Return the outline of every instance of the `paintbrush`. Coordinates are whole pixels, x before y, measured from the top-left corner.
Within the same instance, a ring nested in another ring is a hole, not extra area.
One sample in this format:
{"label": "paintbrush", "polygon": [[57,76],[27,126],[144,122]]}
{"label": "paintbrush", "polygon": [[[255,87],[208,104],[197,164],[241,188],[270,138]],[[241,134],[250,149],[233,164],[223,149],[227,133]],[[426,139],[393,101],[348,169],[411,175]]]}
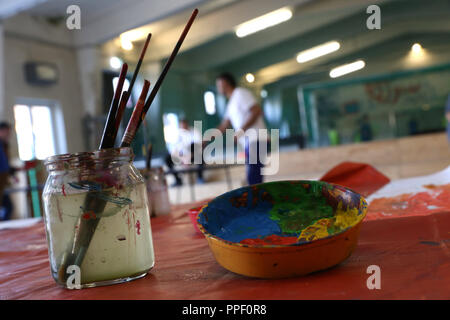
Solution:
{"label": "paintbrush", "polygon": [[[73,247],[64,258],[58,273],[59,279],[65,282],[67,278],[66,272],[66,268],[73,264],[81,266],[85,254],[87,250],[100,218],[98,217],[95,219],[89,219],[81,233],[81,223]],[[136,118],[137,123],[129,128],[135,132],[131,135],[131,139],[127,138],[124,143],[129,145],[143,120],[160,87],[188,32],[194,20],[198,13],[198,9],[195,9],[192,14],[179,39],[171,55],[165,65],[164,68],[142,110]],[[117,89],[110,109],[101,142],[100,149],[114,146],[114,141],[115,127],[115,116],[117,112],[117,107],[120,94]],[[85,203],[89,209],[91,207],[97,212],[103,212],[106,205],[106,201],[98,198],[94,192],[88,192]],[[121,82],[120,92],[123,86],[124,76],[122,82],[119,77],[118,89]],[[83,234],[80,240],[80,234]]]}
{"label": "paintbrush", "polygon": [[140,120],[136,127],[136,131],[137,131],[144,118],[150,107],[158,91],[176,56],[186,36],[198,13],[198,9],[195,9],[192,13],[190,18],[187,23],[182,33],[165,65],[162,72],[156,82],[146,102],[143,110],[143,114],[140,118]]}
{"label": "paintbrush", "polygon": [[129,86],[127,90],[123,92],[119,105],[115,121],[114,142],[116,137],[123,115],[124,110],[128,102],[130,97],[138,74],[144,58],[149,43],[152,35],[153,34],[149,33],[142,49],[141,54],[134,72]]}
{"label": "paintbrush", "polygon": [[[122,93],[122,90],[128,67],[126,62],[122,67],[114,97],[110,108],[101,143],[100,149],[114,147],[114,143],[123,114],[124,109],[128,101],[138,74],[152,35],[149,33],[143,48],[137,65],[131,81],[128,90]],[[80,266],[100,219],[100,218],[86,220],[81,220],[78,235],[75,240],[73,249],[67,259],[68,263],[64,263],[60,269],[60,279],[66,276],[64,272],[69,262]],[[84,208],[88,208],[87,212],[91,211],[95,213],[103,212],[107,202],[103,199],[99,199],[97,192],[88,192],[84,206]],[[144,97],[144,101],[148,91],[149,83],[143,85],[147,87]],[[121,97],[120,102],[118,97]],[[61,278],[61,271],[63,275]]]}
{"label": "paintbrush", "polygon": [[[62,262],[58,271],[58,277],[61,282],[66,282],[68,275],[66,272],[68,266],[73,265],[81,266],[83,260],[100,219],[100,216],[93,219],[83,219],[81,214],[77,224],[79,226],[74,238],[73,244],[63,257]],[[100,149],[110,148],[114,146],[114,125],[115,117],[125,78],[128,66],[125,62],[122,67],[113,99],[111,103],[110,108],[105,126],[100,145]],[[107,202],[103,199],[99,198],[99,194],[103,191],[88,191],[83,207],[83,212],[92,212],[97,215],[103,212]]]}
{"label": "paintbrush", "polygon": [[135,135],[138,122],[139,122],[142,115],[142,112],[145,102],[150,85],[150,83],[148,80],[144,80],[144,85],[137,103],[134,109],[131,117],[129,121],[121,142],[120,147],[129,147]]}
{"label": "paintbrush", "polygon": [[[111,104],[101,142],[100,149],[109,148],[114,147],[114,143],[123,114],[123,112],[128,101],[138,74],[141,66],[149,43],[152,35],[149,33],[143,48],[137,65],[131,81],[128,90],[122,93],[123,86],[125,79],[128,66],[126,62],[122,67],[114,97]],[[67,256],[59,271],[59,278],[65,281],[66,277],[65,271],[67,266],[74,264],[80,266],[100,219],[100,218],[86,220],[81,220],[79,230],[75,239],[73,248]],[[103,199],[99,199],[97,192],[88,192],[85,201],[84,208],[95,213],[103,212],[107,202]],[[143,85],[147,87],[144,97],[144,101],[148,91],[149,83]]]}
{"label": "paintbrush", "polygon": [[107,118],[99,149],[102,149],[114,147],[115,135],[116,135],[115,130],[115,120],[118,107],[122,91],[123,86],[126,76],[128,65],[124,63],[120,72],[119,79],[113,100],[112,100]]}

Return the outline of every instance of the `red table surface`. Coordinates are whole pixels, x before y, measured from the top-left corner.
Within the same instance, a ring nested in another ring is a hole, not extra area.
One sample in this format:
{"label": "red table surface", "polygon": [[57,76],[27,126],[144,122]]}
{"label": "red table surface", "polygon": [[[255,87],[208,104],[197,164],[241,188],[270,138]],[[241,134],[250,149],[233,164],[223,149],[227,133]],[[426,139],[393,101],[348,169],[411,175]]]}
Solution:
{"label": "red table surface", "polygon": [[[170,216],[152,218],[152,224],[156,261],[154,269],[144,278],[123,284],[79,290],[69,290],[59,287],[51,277],[43,223],[21,229],[0,231],[0,299],[215,299],[450,299],[450,211],[420,216],[406,216],[393,219],[365,220],[362,225],[359,242],[355,251],[346,261],[331,269],[302,277],[277,280],[253,279],[231,273],[217,264],[204,238],[196,234],[188,216],[185,211],[196,204],[176,207]],[[369,275],[366,271],[369,265],[378,265],[381,269],[381,290],[369,290],[365,284]]]}

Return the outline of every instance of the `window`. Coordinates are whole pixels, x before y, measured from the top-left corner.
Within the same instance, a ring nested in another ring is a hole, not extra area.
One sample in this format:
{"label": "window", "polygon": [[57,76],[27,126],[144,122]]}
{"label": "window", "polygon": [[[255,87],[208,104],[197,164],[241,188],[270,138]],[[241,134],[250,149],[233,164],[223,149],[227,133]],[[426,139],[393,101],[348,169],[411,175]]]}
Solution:
{"label": "window", "polygon": [[164,127],[163,129],[164,133],[164,137],[167,147],[169,150],[169,152],[172,152],[172,149],[176,143],[178,139],[178,129],[179,123],[178,125],[179,120],[177,115],[173,113],[168,113],[163,115],[163,123]]}
{"label": "window", "polygon": [[204,94],[204,96],[205,110],[208,115],[213,115],[217,112],[216,111],[215,94],[211,91],[206,91]]}
{"label": "window", "polygon": [[[128,90],[130,85],[130,82],[126,77],[123,84],[123,91],[127,91]],[[119,77],[114,77],[112,81],[114,90],[117,88],[118,80],[119,82]],[[132,108],[133,106],[132,102],[131,104],[131,99],[129,99],[126,106],[128,108]]]}
{"label": "window", "polygon": [[57,142],[55,138],[55,133],[54,116],[50,107],[45,105],[36,105],[18,104],[14,106],[15,128],[18,142],[19,156],[21,160],[25,161],[35,159],[44,159],[55,154],[62,149],[65,151],[65,140],[63,148],[57,148]]}

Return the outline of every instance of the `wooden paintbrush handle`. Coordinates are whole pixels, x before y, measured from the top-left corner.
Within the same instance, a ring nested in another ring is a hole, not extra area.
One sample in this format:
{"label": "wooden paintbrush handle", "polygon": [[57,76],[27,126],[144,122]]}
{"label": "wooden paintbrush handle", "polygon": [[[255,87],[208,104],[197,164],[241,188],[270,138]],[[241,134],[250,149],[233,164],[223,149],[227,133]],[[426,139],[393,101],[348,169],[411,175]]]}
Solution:
{"label": "wooden paintbrush handle", "polygon": [[126,130],[121,143],[121,147],[125,147],[130,145],[135,135],[139,121],[141,120],[143,108],[148,91],[150,86],[150,82],[148,80],[144,80],[144,85],[137,103],[135,107],[132,115],[127,126]]}

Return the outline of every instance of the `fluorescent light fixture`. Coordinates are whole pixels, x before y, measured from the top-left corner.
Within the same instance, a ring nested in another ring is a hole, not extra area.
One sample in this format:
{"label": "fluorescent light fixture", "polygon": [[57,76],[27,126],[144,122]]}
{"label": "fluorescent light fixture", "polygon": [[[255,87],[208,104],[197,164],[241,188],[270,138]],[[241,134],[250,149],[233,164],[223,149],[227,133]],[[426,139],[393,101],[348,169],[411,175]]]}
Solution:
{"label": "fluorescent light fixture", "polygon": [[340,48],[340,43],[336,41],[331,41],[325,43],[300,52],[297,56],[297,62],[302,63],[306,62],[336,51]]}
{"label": "fluorescent light fixture", "polygon": [[342,76],[349,73],[354,72],[361,69],[365,67],[365,63],[363,60],[359,60],[352,63],[346,64],[332,69],[329,74],[331,78],[334,78]]}
{"label": "fluorescent light fixture", "polygon": [[240,38],[244,37],[257,32],[276,25],[286,21],[290,19],[293,15],[291,9],[287,8],[283,8],[276,10],[256,18],[248,21],[238,26],[236,30],[236,35]]}
{"label": "fluorescent light fixture", "polygon": [[125,39],[128,41],[136,41],[141,40],[146,38],[149,31],[144,27],[140,28],[139,28],[131,30],[125,32],[120,35],[121,40],[124,39]]}
{"label": "fluorescent light fixture", "polygon": [[119,58],[115,56],[113,56],[112,58],[111,56],[109,63],[110,61],[110,66],[114,69],[118,69],[120,68],[122,64],[122,60]]}
{"label": "fluorescent light fixture", "polygon": [[121,34],[120,35],[119,40],[120,38],[120,44],[123,49],[128,51],[133,49],[133,42],[142,40],[146,38],[150,29],[147,27],[141,27],[131,30],[127,31]]}
{"label": "fluorescent light fixture", "polygon": [[423,50],[422,46],[418,43],[416,43],[411,47],[411,51],[414,53],[421,53],[422,49]]}
{"label": "fluorescent light fixture", "polygon": [[246,81],[250,83],[253,83],[255,80],[255,78],[253,74],[251,73],[247,73],[245,76]]}

